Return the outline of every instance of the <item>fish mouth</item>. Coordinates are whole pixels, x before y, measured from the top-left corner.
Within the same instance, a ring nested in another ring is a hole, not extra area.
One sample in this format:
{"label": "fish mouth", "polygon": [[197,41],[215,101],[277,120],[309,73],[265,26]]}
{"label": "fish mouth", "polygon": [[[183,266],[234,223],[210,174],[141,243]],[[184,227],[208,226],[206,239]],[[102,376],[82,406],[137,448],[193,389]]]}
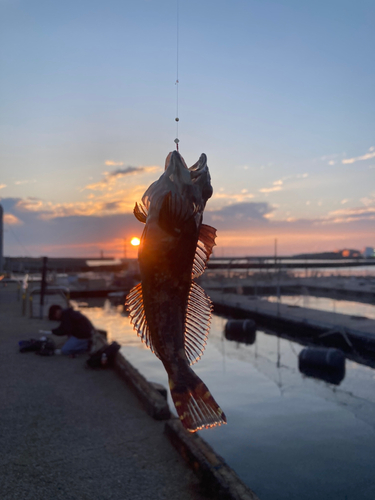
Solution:
{"label": "fish mouth", "polygon": [[207,156],[203,153],[202,153],[198,161],[191,167],[189,169],[192,180],[196,179],[208,170],[207,161]]}
{"label": "fish mouth", "polygon": [[190,171],[191,178],[194,179],[201,175],[202,171],[208,168],[207,165],[207,157],[203,152],[198,161],[194,165],[189,168],[186,163],[184,159],[178,151],[174,151],[169,153],[166,159],[165,164],[165,171],[171,166],[178,167],[186,169]]}
{"label": "fish mouth", "polygon": [[[189,170],[191,180],[194,184],[201,176],[209,177],[207,162],[207,158],[206,154],[202,153],[198,161],[194,165],[189,168],[186,163],[184,159],[178,151],[174,151],[169,153],[166,159],[165,164],[165,170],[170,169],[171,171],[175,171],[179,169],[183,170]],[[210,177],[208,180],[210,181]]]}
{"label": "fish mouth", "polygon": [[202,154],[199,159],[192,167],[188,168],[185,161],[178,151],[173,151],[168,154],[165,164],[165,170],[159,179],[151,184],[142,197],[142,203],[147,211],[153,203],[155,213],[159,211],[166,196],[173,196],[190,201],[195,207],[199,207],[203,211],[207,201],[211,197],[213,193],[206,155]]}
{"label": "fish mouth", "polygon": [[204,207],[207,201],[213,194],[213,189],[211,183],[211,179],[207,163],[207,158],[206,154],[202,153],[198,161],[193,166],[189,168],[190,175],[192,183],[196,185],[200,189],[202,196]]}
{"label": "fish mouth", "polygon": [[189,170],[184,159],[178,151],[174,151],[169,153],[165,161],[165,170],[167,170],[169,166],[173,166],[177,167],[178,166],[185,169]]}

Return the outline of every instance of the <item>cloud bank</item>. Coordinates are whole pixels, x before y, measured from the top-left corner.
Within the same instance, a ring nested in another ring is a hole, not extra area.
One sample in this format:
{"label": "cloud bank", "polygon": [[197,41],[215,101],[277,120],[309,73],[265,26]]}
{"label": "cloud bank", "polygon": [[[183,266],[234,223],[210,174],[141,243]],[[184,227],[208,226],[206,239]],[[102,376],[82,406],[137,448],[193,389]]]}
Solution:
{"label": "cloud bank", "polygon": [[[353,246],[360,249],[366,246],[375,246],[374,222],[375,218],[375,193],[362,201],[362,206],[332,211],[322,217],[313,219],[295,219],[278,220],[275,216],[275,207],[267,202],[247,202],[235,203],[217,210],[205,210],[204,223],[214,226],[218,231],[216,255],[228,254],[247,255],[271,254],[275,237],[279,240],[280,253],[286,254],[320,251]],[[134,198],[127,204],[131,207],[129,211],[121,213],[115,211],[125,208],[114,201],[103,203],[101,215],[96,213],[96,207],[90,215],[86,206],[81,214],[75,205],[70,213],[67,206],[58,206],[36,199],[5,198],[1,200],[5,213],[5,255],[25,255],[25,246],[31,255],[70,256],[97,256],[103,249],[106,254],[119,257],[123,255],[124,243],[134,236],[140,237],[144,226],[136,220],[131,212]]]}

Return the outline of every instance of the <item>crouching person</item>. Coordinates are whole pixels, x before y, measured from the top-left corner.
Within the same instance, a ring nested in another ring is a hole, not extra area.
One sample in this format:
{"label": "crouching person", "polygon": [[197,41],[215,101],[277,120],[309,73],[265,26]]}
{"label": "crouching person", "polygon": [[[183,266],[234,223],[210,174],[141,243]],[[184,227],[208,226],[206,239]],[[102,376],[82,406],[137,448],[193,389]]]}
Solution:
{"label": "crouching person", "polygon": [[87,352],[90,348],[94,331],[94,327],[88,318],[78,311],[73,310],[72,308],[62,309],[62,307],[58,305],[52,305],[49,309],[49,320],[61,321],[59,326],[51,331],[53,334],[59,336],[68,336],[68,339],[61,349],[61,354],[73,355]]}

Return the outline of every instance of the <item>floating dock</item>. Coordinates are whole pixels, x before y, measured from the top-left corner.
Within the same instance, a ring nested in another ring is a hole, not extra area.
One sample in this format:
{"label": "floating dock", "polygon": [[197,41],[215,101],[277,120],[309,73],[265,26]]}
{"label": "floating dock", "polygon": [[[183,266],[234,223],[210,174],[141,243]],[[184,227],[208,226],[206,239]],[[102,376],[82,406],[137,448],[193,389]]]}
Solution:
{"label": "floating dock", "polygon": [[273,328],[277,331],[302,338],[309,338],[318,343],[327,343],[333,345],[337,345],[345,350],[360,354],[375,360],[375,320],[370,319],[359,316],[353,316],[296,306],[292,306],[232,293],[223,293],[213,290],[207,290],[208,294],[213,302],[215,312],[232,315],[236,317],[247,317],[255,320],[258,325]]}

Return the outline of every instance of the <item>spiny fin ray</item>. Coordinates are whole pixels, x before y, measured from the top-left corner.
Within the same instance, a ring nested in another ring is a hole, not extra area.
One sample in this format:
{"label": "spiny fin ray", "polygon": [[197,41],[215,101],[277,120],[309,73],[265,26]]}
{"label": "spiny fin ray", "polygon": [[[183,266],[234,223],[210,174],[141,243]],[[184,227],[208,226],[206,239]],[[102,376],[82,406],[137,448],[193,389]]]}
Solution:
{"label": "spiny fin ray", "polygon": [[148,326],[143,303],[143,299],[142,284],[140,283],[130,291],[126,298],[125,305],[130,317],[130,321],[142,341],[155,355],[159,357],[155,351],[153,347],[152,340]]}
{"label": "spiny fin ray", "polygon": [[136,203],[134,208],[133,212],[136,218],[141,222],[145,224],[147,218],[148,212],[145,206],[141,203],[140,204]]}
{"label": "spiny fin ray", "polygon": [[217,244],[215,243],[216,233],[216,229],[208,225],[202,224],[200,230],[192,271],[192,279],[196,278],[202,275],[207,265],[207,263],[212,253],[213,247]]}
{"label": "spiny fin ray", "polygon": [[[202,288],[194,282],[192,282],[189,294],[185,323],[185,329],[184,333],[185,339],[185,351],[189,364],[193,364],[198,361],[201,357],[205,348],[210,327],[212,311],[212,304],[210,299]],[[190,349],[186,349],[188,345]]]}

